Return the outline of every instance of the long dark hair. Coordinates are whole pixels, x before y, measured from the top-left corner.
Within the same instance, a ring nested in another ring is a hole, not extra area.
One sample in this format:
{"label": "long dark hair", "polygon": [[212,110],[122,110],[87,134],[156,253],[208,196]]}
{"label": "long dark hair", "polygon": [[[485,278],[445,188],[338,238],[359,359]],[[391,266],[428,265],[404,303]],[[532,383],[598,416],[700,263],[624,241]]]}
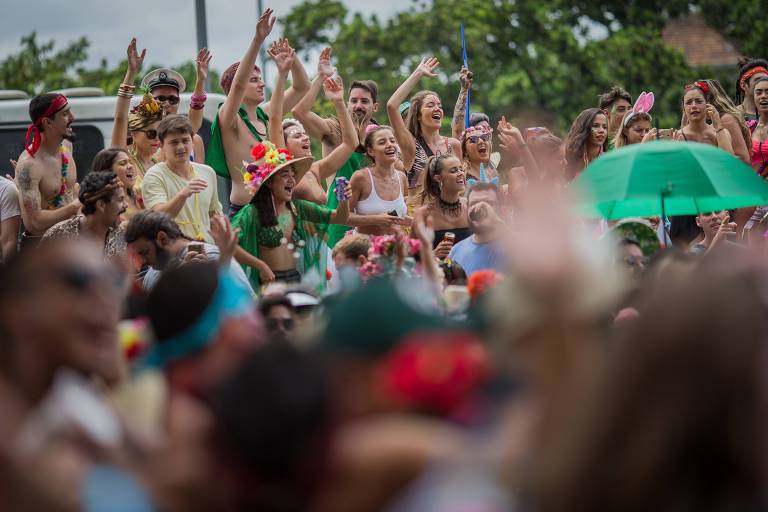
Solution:
{"label": "long dark hair", "polygon": [[[583,157],[587,149],[587,145],[591,134],[591,126],[595,119],[599,115],[603,115],[607,117],[606,112],[599,108],[590,108],[581,112],[574,121],[566,138],[566,154],[568,177],[573,178],[583,167]],[[603,144],[603,150],[606,150]]]}
{"label": "long dark hair", "polygon": [[439,95],[437,93],[430,90],[422,90],[415,94],[410,100],[410,106],[408,110],[408,115],[406,119],[406,125],[410,133],[417,139],[422,138],[423,135],[420,120],[420,111],[427,96],[432,95],[439,99]]}
{"label": "long dark hair", "polygon": [[741,104],[744,100],[744,92],[741,87],[741,81],[744,74],[756,67],[763,67],[768,68],[768,61],[761,59],[756,59],[744,58],[738,61],[739,71],[736,80],[736,103]]}
{"label": "long dark hair", "polygon": [[278,221],[271,190],[264,182],[251,200],[251,204],[256,208],[259,221],[263,227],[269,227],[278,225]]}
{"label": "long dark hair", "polygon": [[107,148],[100,151],[96,154],[92,163],[91,172],[107,171],[111,171],[114,163],[120,153],[128,154],[126,149],[115,147]]}
{"label": "long dark hair", "polygon": [[444,167],[444,162],[449,158],[453,158],[452,154],[440,154],[442,155],[433,156],[428,159],[422,180],[423,182],[422,190],[419,196],[421,205],[430,200],[437,200],[440,196],[440,183],[434,178],[441,173]]}

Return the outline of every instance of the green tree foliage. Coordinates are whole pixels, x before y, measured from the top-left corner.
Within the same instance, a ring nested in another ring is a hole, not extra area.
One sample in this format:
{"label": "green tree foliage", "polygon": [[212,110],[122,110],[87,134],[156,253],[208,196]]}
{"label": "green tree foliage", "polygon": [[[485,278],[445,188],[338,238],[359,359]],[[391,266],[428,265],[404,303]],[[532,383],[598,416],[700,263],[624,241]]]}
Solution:
{"label": "green tree foliage", "polygon": [[[85,36],[59,50],[54,50],[54,42],[39,43],[35,31],[28,35],[21,38],[20,50],[0,61],[0,89],[14,89],[24,91],[32,95],[47,91],[71,87],[89,86],[102,88],[106,94],[115,94],[125,74],[127,63],[125,59],[114,67],[110,67],[106,60],[102,60],[98,67],[91,69],[85,68],[84,63],[88,57],[87,50],[90,44]],[[192,91],[195,81],[195,64],[192,59],[175,67],[184,77],[188,84],[188,91]],[[216,71],[211,70],[209,74],[212,92],[223,93],[218,83],[220,76]],[[162,66],[150,64],[139,74],[139,79],[146,71]]]}
{"label": "green tree foliage", "polygon": [[[683,0],[631,0],[626,2],[543,0],[538,1],[476,0],[434,0],[417,4],[383,24],[376,16],[350,14],[339,0],[308,0],[294,8],[284,20],[285,35],[309,55],[332,42],[337,67],[346,80],[369,78],[379,82],[382,103],[394,91],[423,56],[434,55],[442,62],[438,79],[426,80],[419,87],[438,91],[449,117],[458,92],[458,71],[461,64],[459,25],[465,23],[470,67],[475,75],[472,96],[472,110],[485,112],[495,119],[503,115],[524,123],[544,123],[565,132],[579,111],[596,105],[597,96],[614,84],[622,85],[636,95],[642,90],[653,90],[657,97],[656,115],[662,128],[679,124],[682,85],[702,76],[713,76],[710,69],[690,69],[679,51],[666,47],[661,38],[661,31],[669,17],[683,14],[697,8],[696,3]],[[738,34],[738,29],[720,20],[720,27]],[[722,8],[719,13],[726,11],[731,20],[737,15],[733,9]]]}

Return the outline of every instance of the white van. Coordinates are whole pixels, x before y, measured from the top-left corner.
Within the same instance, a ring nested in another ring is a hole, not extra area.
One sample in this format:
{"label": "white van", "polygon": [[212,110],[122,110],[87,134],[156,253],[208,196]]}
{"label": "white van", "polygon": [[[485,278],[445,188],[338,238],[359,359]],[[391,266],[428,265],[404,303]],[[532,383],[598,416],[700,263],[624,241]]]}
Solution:
{"label": "white van", "polygon": [[[74,146],[74,156],[77,167],[79,182],[90,170],[93,158],[101,150],[110,146],[116,100],[118,96],[105,96],[104,91],[98,88],[84,87],[54,91],[65,95],[69,100],[75,119],[73,129],[76,135]],[[14,175],[14,170],[10,167],[9,159],[17,159],[23,150],[27,128],[30,123],[28,108],[31,97],[21,91],[0,90],[0,173]],[[226,98],[220,94],[208,93],[208,98],[203,112],[204,118],[202,127],[198,132],[207,147],[210,136],[210,127],[215,117],[218,107]],[[228,199],[229,181],[219,178],[219,198]],[[191,93],[182,93],[179,112],[188,112]],[[139,103],[142,95],[138,94],[132,99],[132,106]]]}

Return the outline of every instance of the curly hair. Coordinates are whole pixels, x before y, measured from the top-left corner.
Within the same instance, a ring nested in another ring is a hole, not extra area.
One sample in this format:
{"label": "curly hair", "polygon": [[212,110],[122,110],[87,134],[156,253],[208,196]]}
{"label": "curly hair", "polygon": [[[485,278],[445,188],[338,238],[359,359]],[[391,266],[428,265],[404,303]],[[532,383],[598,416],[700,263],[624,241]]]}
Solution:
{"label": "curly hair", "polygon": [[82,204],[82,214],[89,215],[96,211],[96,204],[99,199],[107,202],[111,201],[114,192],[122,187],[116,175],[113,171],[98,171],[89,173],[82,181],[80,185],[79,199]]}
{"label": "curly hair", "polygon": [[736,94],[736,101],[739,105],[745,100],[745,91],[742,87],[742,79],[745,74],[756,67],[763,67],[768,68],[768,61],[764,59],[758,59],[743,57],[745,58],[740,59],[737,65],[738,67],[738,73],[735,84]]}

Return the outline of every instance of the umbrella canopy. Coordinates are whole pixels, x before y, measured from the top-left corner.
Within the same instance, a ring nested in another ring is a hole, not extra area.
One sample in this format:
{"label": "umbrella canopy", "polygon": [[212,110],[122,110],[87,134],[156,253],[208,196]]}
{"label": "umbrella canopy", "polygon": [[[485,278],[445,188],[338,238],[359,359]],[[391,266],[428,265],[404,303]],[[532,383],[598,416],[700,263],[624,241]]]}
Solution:
{"label": "umbrella canopy", "polygon": [[729,153],[707,144],[669,141],[656,141],[642,144],[636,144],[608,153],[591,163],[573,183],[571,188],[578,196],[577,200],[582,210],[592,215],[598,214],[608,219],[665,215],[686,215],[768,204],[768,184],[748,166]]}

